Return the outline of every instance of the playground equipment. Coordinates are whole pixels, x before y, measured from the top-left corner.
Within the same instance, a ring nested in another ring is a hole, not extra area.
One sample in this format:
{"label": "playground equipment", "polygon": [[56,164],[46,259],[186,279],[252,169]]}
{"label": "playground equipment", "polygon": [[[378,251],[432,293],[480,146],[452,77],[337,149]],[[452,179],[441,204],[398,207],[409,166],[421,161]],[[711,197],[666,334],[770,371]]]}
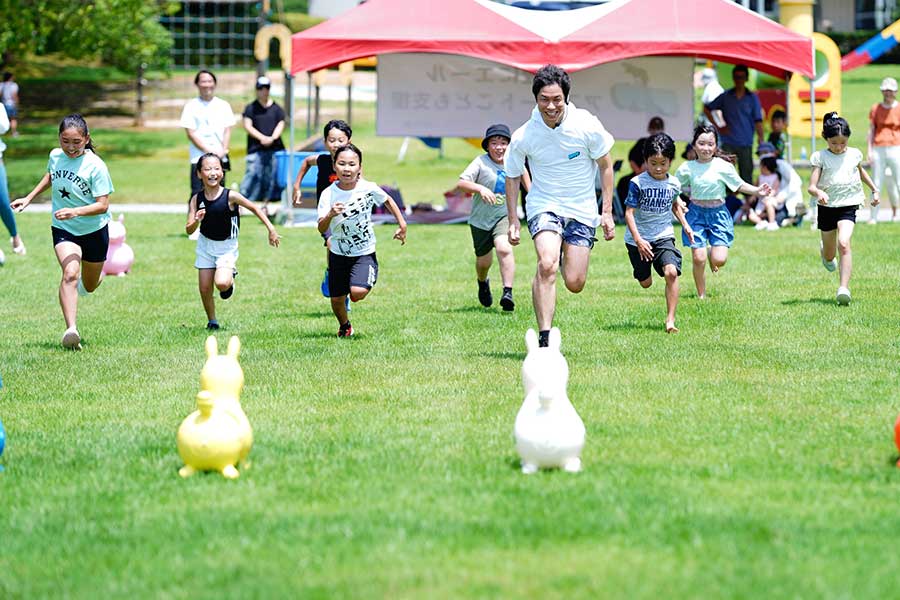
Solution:
{"label": "playground equipment", "polygon": [[812,82],[802,75],[796,73],[791,76],[788,88],[788,113],[789,119],[788,132],[792,135],[804,136],[809,135],[814,149],[816,139],[821,128],[822,116],[828,112],[835,111],[840,112],[841,104],[841,61],[840,52],[836,44],[826,35],[813,32],[813,8],[814,0],[780,0],[779,5],[782,24],[794,31],[812,38],[815,46],[816,78]]}
{"label": "playground equipment", "polygon": [[841,67],[842,71],[849,71],[870,63],[895,47],[900,43],[900,20],[898,20],[843,57],[841,60]]}

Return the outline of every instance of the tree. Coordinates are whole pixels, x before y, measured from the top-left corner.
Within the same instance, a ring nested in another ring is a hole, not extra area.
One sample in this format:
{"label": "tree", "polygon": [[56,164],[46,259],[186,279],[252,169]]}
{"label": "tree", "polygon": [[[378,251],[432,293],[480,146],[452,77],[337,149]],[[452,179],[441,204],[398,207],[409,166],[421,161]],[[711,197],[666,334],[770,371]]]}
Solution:
{"label": "tree", "polygon": [[152,67],[167,67],[172,43],[170,35],[158,22],[161,8],[170,4],[144,0],[0,0],[0,49],[5,63],[27,52],[39,54],[58,52],[75,59],[100,59],[106,64],[133,74],[142,63]]}

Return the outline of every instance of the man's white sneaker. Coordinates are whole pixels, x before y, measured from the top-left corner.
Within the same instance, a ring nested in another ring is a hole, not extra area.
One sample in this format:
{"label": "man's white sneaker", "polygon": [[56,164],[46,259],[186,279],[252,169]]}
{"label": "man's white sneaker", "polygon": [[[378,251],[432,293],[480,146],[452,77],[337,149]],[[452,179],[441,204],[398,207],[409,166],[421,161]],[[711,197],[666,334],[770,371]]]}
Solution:
{"label": "man's white sneaker", "polygon": [[61,341],[63,347],[74,350],[81,350],[82,348],[80,342],[81,338],[76,328],[73,327],[66,330]]}
{"label": "man's white sneaker", "polygon": [[846,306],[850,304],[851,299],[850,290],[845,287],[839,287],[837,291],[836,298],[838,304],[842,306]]}
{"label": "man's white sneaker", "polygon": [[24,244],[25,243],[20,243],[17,247],[14,243],[14,239],[13,241],[13,246],[12,244],[13,251],[16,255],[25,256],[26,254],[26,248]]}
{"label": "man's white sneaker", "polygon": [[825,259],[824,254],[824,250],[823,243],[820,239],[820,255],[822,263],[826,270],[832,272],[836,270],[837,266],[837,261],[835,257],[829,261]]}

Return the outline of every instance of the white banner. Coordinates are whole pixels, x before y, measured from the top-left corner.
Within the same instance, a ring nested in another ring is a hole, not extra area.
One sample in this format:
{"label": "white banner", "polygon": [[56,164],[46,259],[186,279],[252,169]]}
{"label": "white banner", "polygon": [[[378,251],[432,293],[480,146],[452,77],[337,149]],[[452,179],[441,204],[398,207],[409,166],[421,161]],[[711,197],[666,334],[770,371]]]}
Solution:
{"label": "white banner", "polygon": [[[527,120],[535,103],[531,92],[532,74],[492,62],[458,55],[420,53],[380,55],[378,61],[377,135],[388,136],[449,137],[481,137],[489,124],[506,122],[513,131]],[[602,65],[571,74],[573,87],[569,98],[577,107],[587,109],[598,117],[617,139],[636,139],[647,135],[646,126],[653,116],[664,118],[667,132],[678,140],[690,140],[694,120],[693,57],[641,57]]]}

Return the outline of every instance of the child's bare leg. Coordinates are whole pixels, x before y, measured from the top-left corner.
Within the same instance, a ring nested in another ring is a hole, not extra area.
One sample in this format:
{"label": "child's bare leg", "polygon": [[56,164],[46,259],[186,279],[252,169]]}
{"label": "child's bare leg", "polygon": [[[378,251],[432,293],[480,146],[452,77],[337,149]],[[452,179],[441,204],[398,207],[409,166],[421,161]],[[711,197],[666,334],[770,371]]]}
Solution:
{"label": "child's bare leg", "polygon": [[363,287],[356,286],[351,286],[350,291],[350,297],[351,301],[356,302],[363,300],[368,294],[372,289]]}
{"label": "child's bare leg", "polygon": [[706,278],[705,271],[707,260],[707,252],[706,248],[692,248],[693,277],[699,298],[705,298],[706,288]]}
{"label": "child's bare leg", "polygon": [[198,283],[199,291],[203,305],[208,321],[216,321],[215,308],[215,304],[213,296],[214,279],[216,271],[213,269],[198,269]]}
{"label": "child's bare leg", "polygon": [[81,275],[82,283],[86,291],[91,292],[95,291],[98,286],[102,283],[103,276],[102,269],[105,262],[94,262],[82,261],[81,270]]}
{"label": "child's bare leg", "polygon": [[666,329],[666,333],[677,333],[678,329],[675,325],[675,316],[679,295],[679,285],[677,269],[674,264],[667,264],[664,268],[664,274],[666,282],[666,292],[665,290],[667,308]]}
{"label": "child's bare leg", "polygon": [[75,327],[76,323],[78,291],[77,293],[77,284],[81,269],[81,248],[76,244],[69,242],[61,242],[54,247],[55,252],[62,270],[62,275],[59,290],[59,301],[67,328]]}
{"label": "child's bare leg", "polygon": [[503,287],[513,287],[515,268],[515,259],[512,247],[509,243],[506,236],[501,236],[495,239],[495,249],[500,267],[501,279]]}
{"label": "child's bare leg", "polygon": [[484,255],[476,257],[476,272],[477,280],[481,282],[485,281],[487,279],[489,270],[492,264],[492,253],[489,252]]}
{"label": "child's bare leg", "polygon": [[718,272],[726,263],[728,255],[728,246],[713,246],[710,248],[709,257],[710,267],[712,272]]}
{"label": "child's bare leg", "polygon": [[833,230],[829,231],[821,231],[822,249],[823,258],[827,261],[830,261],[834,259],[837,251],[837,230]]}
{"label": "child's bare leg", "polygon": [[349,321],[349,319],[346,307],[346,295],[335,297],[331,297],[330,299],[332,310],[338,321],[339,325],[343,325]]}
{"label": "child's bare leg", "polygon": [[761,220],[761,219],[756,211],[751,209],[747,214],[747,218],[750,222],[754,224],[758,224]]}
{"label": "child's bare leg", "polygon": [[229,289],[233,284],[234,269],[230,267],[225,268],[218,268],[214,270],[215,287],[221,292]]}
{"label": "child's bare leg", "polygon": [[775,222],[775,208],[773,203],[769,199],[765,203],[765,207],[767,215],[768,222],[773,223]]}
{"label": "child's bare leg", "polygon": [[855,223],[848,220],[838,221],[837,238],[837,247],[840,258],[839,262],[840,282],[840,287],[849,287],[849,282],[852,270],[852,256],[850,242]]}

